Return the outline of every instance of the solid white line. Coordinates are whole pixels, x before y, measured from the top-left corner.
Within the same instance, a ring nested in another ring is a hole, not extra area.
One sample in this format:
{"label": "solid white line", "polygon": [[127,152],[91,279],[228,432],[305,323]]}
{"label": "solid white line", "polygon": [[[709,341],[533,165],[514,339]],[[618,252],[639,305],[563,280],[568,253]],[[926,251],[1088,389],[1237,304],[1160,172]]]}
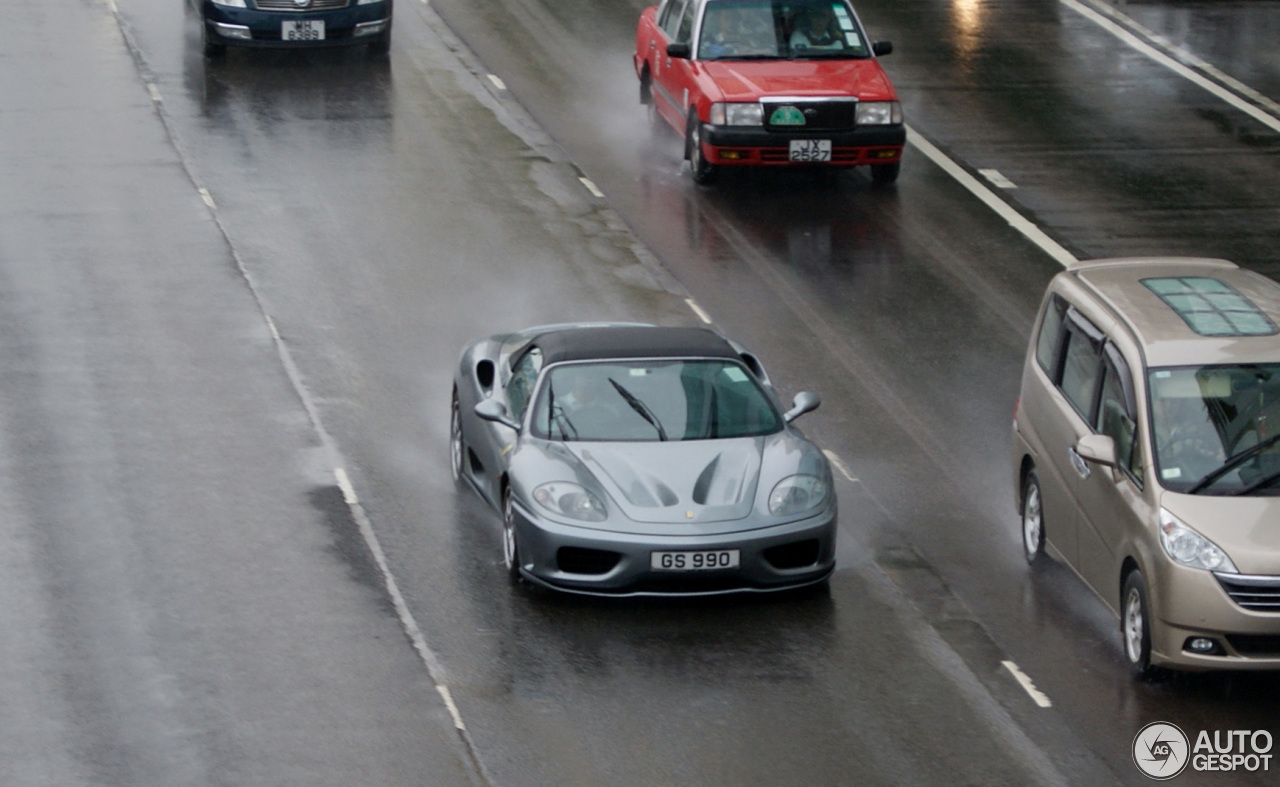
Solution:
{"label": "solid white line", "polygon": [[153,83],[147,83],[147,88],[151,98],[156,103],[162,103],[162,96],[157,86]]}
{"label": "solid white line", "polygon": [[355,490],[351,483],[347,474],[343,468],[339,467],[334,470],[334,474],[345,501],[349,506],[356,505],[359,503]]}
{"label": "solid white line", "polygon": [[686,298],[685,300],[687,304],[691,309],[704,323],[710,324],[714,323],[709,314],[704,310],[691,298]]}
{"label": "solid white line", "polygon": [[493,74],[487,74],[488,78],[497,89],[501,90],[505,90],[507,89],[504,81],[497,76]]}
{"label": "solid white line", "polygon": [[445,703],[448,710],[453,720],[455,728],[459,730],[466,730],[464,722],[447,686],[439,683],[436,688]]}
{"label": "solid white line", "polygon": [[1012,189],[1017,188],[1014,183],[996,169],[979,169],[978,172],[991,183],[998,188],[1003,189]]}
{"label": "solid white line", "polygon": [[827,449],[823,449],[824,454],[835,468],[847,479],[851,482],[858,483],[858,479],[852,475],[851,471],[843,461],[834,451]]}
{"label": "solid white line", "polygon": [[1010,672],[1038,706],[1042,708],[1049,708],[1052,704],[1047,695],[1037,689],[1030,677],[1025,674],[1014,662],[1006,660],[1001,663]]}
{"label": "solid white line", "polygon": [[1010,226],[1022,234],[1065,267],[1078,261],[1076,257],[1051,238],[1032,222],[1027,219],[913,129],[907,127],[907,141],[919,150],[1008,222]]}
{"label": "solid white line", "polygon": [[592,195],[598,198],[603,198],[604,194],[599,189],[591,180],[585,177],[579,177],[579,180]]}
{"label": "solid white line", "polygon": [[1206,90],[1222,100],[1257,120],[1275,131],[1280,132],[1280,120],[1257,107],[1170,57],[1126,30],[1121,29],[1118,24],[1096,11],[1075,0],[1058,0],[1060,2],[1106,30],[1135,50]]}
{"label": "solid white line", "polygon": [[210,193],[204,188],[199,188],[198,192],[206,205],[211,209],[216,209],[216,205]]}

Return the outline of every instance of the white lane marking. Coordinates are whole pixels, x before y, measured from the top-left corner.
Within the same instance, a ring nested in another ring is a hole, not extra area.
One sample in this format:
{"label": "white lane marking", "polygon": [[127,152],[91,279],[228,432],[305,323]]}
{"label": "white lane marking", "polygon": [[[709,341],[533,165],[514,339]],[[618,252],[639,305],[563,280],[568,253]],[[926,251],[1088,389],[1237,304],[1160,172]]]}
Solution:
{"label": "white lane marking", "polygon": [[699,306],[693,298],[686,298],[685,301],[690,308],[704,323],[711,324],[713,321],[708,313]]}
{"label": "white lane marking", "polygon": [[440,694],[452,718],[456,729],[465,731],[466,728],[459,711],[453,700],[451,693],[446,685],[437,685],[438,694]]}
{"label": "white lane marking", "polygon": [[604,194],[599,189],[591,180],[585,177],[579,177],[579,180],[592,195],[598,198],[603,198]]}
{"label": "white lane marking", "polygon": [[201,187],[197,190],[205,204],[211,209],[216,209],[215,203],[211,195],[206,188]]}
{"label": "white lane marking", "polygon": [[147,88],[151,98],[154,103],[162,103],[162,96],[157,86],[153,83],[147,83]]}
{"label": "white lane marking", "polygon": [[494,74],[487,74],[487,77],[496,88],[500,90],[507,90],[506,86],[503,80]]}
{"label": "white lane marking", "polygon": [[282,342],[282,338],[272,317],[269,315],[264,315],[271,334],[276,342]]}
{"label": "white lane marking", "polygon": [[913,129],[907,127],[907,140],[1004,219],[1016,230],[1022,234],[1065,267],[1079,261],[1076,257],[1055,241],[1036,225],[1018,212]]}
{"label": "white lane marking", "polygon": [[827,449],[823,449],[823,453],[837,470],[847,479],[853,483],[858,483],[858,479],[852,474],[849,468],[839,456],[834,451]]}
{"label": "white lane marking", "polygon": [[1006,660],[1001,663],[1015,678],[1018,682],[1031,697],[1040,708],[1049,708],[1052,704],[1047,695],[1037,689],[1030,677],[1023,672],[1013,661]]}
{"label": "white lane marking", "polygon": [[979,169],[978,173],[999,189],[1014,189],[1018,187],[1010,180],[996,169]]}
{"label": "white lane marking", "polygon": [[1116,22],[1075,0],[1058,0],[1060,2],[1106,30],[1132,48],[1209,92],[1220,99],[1274,130],[1280,133],[1280,118],[1276,118],[1179,62],[1142,40],[1132,33],[1121,28]]}
{"label": "white lane marking", "polygon": [[355,491],[344,468],[339,467],[334,469],[334,474],[345,501],[347,505],[352,506],[357,505],[359,502]]}

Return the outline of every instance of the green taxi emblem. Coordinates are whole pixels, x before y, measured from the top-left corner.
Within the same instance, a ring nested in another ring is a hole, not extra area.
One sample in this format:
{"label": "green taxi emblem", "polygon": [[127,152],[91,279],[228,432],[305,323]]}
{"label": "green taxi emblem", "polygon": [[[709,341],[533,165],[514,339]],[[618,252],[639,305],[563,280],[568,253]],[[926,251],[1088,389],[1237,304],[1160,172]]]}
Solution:
{"label": "green taxi emblem", "polygon": [[769,121],[771,125],[781,125],[800,126],[805,125],[806,121],[804,115],[799,109],[793,106],[779,106],[771,115]]}

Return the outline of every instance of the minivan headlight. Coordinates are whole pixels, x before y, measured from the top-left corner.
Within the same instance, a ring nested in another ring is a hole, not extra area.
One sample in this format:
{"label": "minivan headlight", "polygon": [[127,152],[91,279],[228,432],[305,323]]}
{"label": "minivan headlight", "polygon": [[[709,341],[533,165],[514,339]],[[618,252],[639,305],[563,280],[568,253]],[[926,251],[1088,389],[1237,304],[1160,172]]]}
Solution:
{"label": "minivan headlight", "polygon": [[553,513],[585,521],[603,521],[607,515],[603,503],[596,497],[579,484],[568,482],[551,482],[539,486],[533,490],[533,499],[544,508]]}
{"label": "minivan headlight", "polygon": [[903,120],[900,102],[895,101],[889,102],[860,102],[856,109],[856,124],[861,125],[878,125],[901,124]]}
{"label": "minivan headlight", "polygon": [[1180,564],[1196,568],[1229,573],[1238,573],[1237,569],[1224,551],[1215,544],[1188,526],[1168,511],[1161,507],[1159,534],[1162,546],[1171,559]]}
{"label": "minivan headlight", "polygon": [[713,125],[725,126],[760,126],[763,121],[763,108],[761,104],[757,103],[712,103],[709,122]]}
{"label": "minivan headlight", "polygon": [[828,491],[828,486],[824,480],[816,476],[808,475],[794,475],[783,479],[776,484],[769,497],[768,503],[770,514],[782,516],[798,514],[818,507],[825,501]]}

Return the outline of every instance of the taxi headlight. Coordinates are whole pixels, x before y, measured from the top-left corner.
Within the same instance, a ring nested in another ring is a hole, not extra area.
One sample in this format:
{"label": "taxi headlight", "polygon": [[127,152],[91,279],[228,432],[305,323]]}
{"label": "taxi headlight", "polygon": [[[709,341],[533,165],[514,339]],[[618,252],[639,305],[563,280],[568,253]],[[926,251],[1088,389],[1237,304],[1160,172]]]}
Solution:
{"label": "taxi headlight", "polygon": [[1160,512],[1160,522],[1159,535],[1162,546],[1171,559],[1180,564],[1196,568],[1229,573],[1238,573],[1237,569],[1224,551],[1215,544],[1188,526],[1168,511],[1162,508]]}
{"label": "taxi headlight", "polygon": [[585,521],[603,521],[607,515],[603,503],[594,495],[578,484],[569,482],[551,482],[539,486],[533,490],[533,498],[540,506],[553,513]]}
{"label": "taxi headlight", "polygon": [[816,508],[824,502],[828,493],[828,486],[824,480],[816,476],[808,475],[794,475],[783,479],[777,483],[770,494],[768,503],[770,514],[782,516],[797,514]]}
{"label": "taxi headlight", "polygon": [[711,108],[710,121],[711,125],[746,126],[760,126],[763,121],[763,109],[760,103],[714,103]]}
{"label": "taxi headlight", "polygon": [[878,125],[899,124],[903,122],[902,112],[900,103],[896,101],[889,102],[860,102],[856,109],[856,124],[861,125]]}

